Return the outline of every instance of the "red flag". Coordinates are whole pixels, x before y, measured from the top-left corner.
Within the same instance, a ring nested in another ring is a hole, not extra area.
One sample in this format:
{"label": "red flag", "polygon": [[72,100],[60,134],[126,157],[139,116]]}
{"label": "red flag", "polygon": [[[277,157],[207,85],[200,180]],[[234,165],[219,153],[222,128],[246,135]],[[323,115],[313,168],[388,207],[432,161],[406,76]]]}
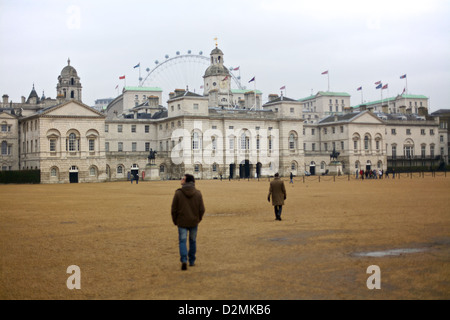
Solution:
{"label": "red flag", "polygon": [[388,88],[388,84],[387,84],[383,86],[382,89],[387,89]]}
{"label": "red flag", "polygon": [[382,83],[381,81],[377,81],[376,83],[375,81],[375,85],[378,85]]}
{"label": "red flag", "polygon": [[234,71],[238,71],[240,67],[237,67],[232,70]]}
{"label": "red flag", "polygon": [[125,79],[125,74],[124,76],[120,76],[119,79]]}
{"label": "red flag", "polygon": [[284,86],[283,85],[280,89],[281,90],[283,90],[287,87]]}
{"label": "red flag", "polygon": [[321,73],[323,75],[328,74],[328,70]]}
{"label": "red flag", "polygon": [[224,81],[228,79],[228,76],[227,76],[223,79],[221,80]]}

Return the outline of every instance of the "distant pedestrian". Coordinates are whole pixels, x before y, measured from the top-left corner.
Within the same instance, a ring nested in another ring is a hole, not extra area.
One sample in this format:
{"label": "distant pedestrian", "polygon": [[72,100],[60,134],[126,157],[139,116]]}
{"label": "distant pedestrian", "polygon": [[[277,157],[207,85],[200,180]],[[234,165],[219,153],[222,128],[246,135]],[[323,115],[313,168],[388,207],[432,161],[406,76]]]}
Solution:
{"label": "distant pedestrian", "polygon": [[284,205],[284,201],[286,198],[286,191],[284,183],[279,177],[279,173],[276,173],[273,180],[270,182],[270,186],[269,190],[268,199],[269,203],[272,195],[272,204],[274,207],[275,214],[276,220],[282,221],[281,220],[282,206]]}
{"label": "distant pedestrian", "polygon": [[293,178],[294,176],[292,172],[290,174],[290,183],[294,184],[293,183]]}
{"label": "distant pedestrian", "polygon": [[[196,258],[196,252],[197,250],[196,241],[198,226],[204,215],[205,209],[201,192],[195,188],[195,180],[193,175],[185,174],[180,182],[182,187],[176,190],[172,203],[171,212],[173,223],[178,227],[180,260],[182,264],[181,269],[186,271],[188,258],[190,266],[194,266]],[[189,236],[189,252],[187,248],[187,240]]]}
{"label": "distant pedestrian", "polygon": [[137,185],[139,181],[139,173],[136,173],[135,177],[136,183]]}

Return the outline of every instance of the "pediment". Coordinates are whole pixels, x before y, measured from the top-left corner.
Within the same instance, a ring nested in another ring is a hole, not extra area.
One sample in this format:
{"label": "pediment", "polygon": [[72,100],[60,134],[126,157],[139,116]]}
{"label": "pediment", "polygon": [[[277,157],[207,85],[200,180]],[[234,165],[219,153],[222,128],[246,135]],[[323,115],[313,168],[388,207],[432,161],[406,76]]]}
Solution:
{"label": "pediment", "polygon": [[383,121],[371,113],[369,112],[364,112],[355,117],[349,122],[354,123],[361,123],[368,124],[366,123],[373,124],[382,124],[383,122]]}
{"label": "pediment", "polygon": [[44,111],[41,115],[50,116],[65,117],[63,116],[72,117],[96,117],[101,118],[105,117],[103,114],[88,106],[82,103],[75,100],[72,100]]}

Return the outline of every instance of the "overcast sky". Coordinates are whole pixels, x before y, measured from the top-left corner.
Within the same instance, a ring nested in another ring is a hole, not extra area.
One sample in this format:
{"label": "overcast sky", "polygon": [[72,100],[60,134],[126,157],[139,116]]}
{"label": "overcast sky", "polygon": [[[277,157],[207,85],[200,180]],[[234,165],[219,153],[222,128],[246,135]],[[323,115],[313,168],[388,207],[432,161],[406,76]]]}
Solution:
{"label": "overcast sky", "polygon": [[[444,108],[450,108],[450,1],[444,0],[338,0],[318,0],[310,1],[292,0],[160,1],[116,0],[100,1],[0,0],[0,95],[8,94],[11,100],[19,103],[21,95],[27,98],[34,84],[39,95],[55,98],[57,78],[69,58],[80,76],[83,89],[83,102],[92,106],[96,99],[118,96],[116,86],[123,87],[124,81],[118,77],[126,74],[126,86],[139,85],[139,68],[132,68],[139,62],[141,66],[141,76],[145,78],[147,68],[154,69],[156,60],[164,63],[166,54],[173,58],[179,50],[183,56],[190,49],[194,55],[201,51],[207,57],[215,45],[214,37],[218,37],[218,46],[224,53],[225,66],[240,67],[241,83],[252,89],[255,83],[247,83],[254,76],[257,89],[262,90],[264,101],[270,93],[280,94],[280,88],[286,85],[286,96],[299,99],[328,89],[328,76],[321,73],[329,70],[330,91],[350,93],[352,106],[361,103],[361,85],[364,100],[371,101],[401,93],[407,82],[399,77],[407,73],[408,93],[429,96],[431,112]],[[389,85],[387,90],[376,90],[374,84],[377,80]],[[166,93],[176,88],[163,88]]]}

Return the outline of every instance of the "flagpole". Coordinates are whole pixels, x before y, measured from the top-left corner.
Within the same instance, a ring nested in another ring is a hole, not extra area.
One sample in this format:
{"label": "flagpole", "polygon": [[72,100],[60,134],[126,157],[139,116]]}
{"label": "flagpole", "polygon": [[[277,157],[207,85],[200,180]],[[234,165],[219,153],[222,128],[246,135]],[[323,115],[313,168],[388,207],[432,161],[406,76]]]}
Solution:
{"label": "flagpole", "polygon": [[408,94],[408,87],[407,80],[407,76],[405,77],[406,87],[406,94]]}
{"label": "flagpole", "polygon": [[330,92],[330,82],[329,75],[329,71],[327,72],[328,80],[328,92]]}

